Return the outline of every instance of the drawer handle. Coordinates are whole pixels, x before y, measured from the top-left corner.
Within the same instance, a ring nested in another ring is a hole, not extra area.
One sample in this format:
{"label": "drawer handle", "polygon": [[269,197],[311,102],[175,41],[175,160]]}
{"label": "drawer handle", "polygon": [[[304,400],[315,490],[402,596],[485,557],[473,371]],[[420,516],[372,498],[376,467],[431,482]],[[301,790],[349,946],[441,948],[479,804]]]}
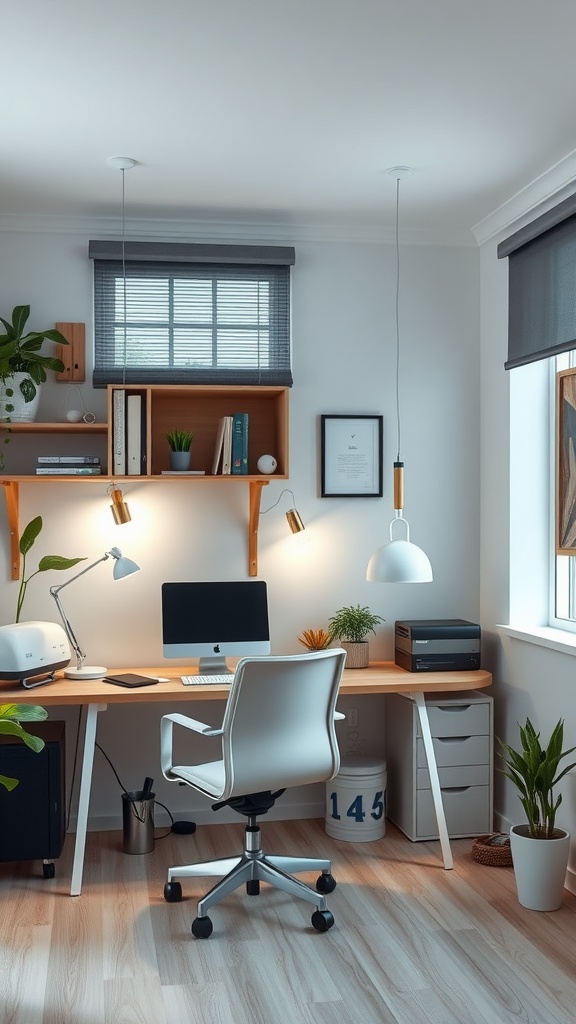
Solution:
{"label": "drawer handle", "polygon": [[436,710],[449,714],[454,713],[459,713],[464,712],[469,710],[473,706],[470,704],[463,704],[459,705],[454,705],[447,707],[437,707]]}
{"label": "drawer handle", "polygon": [[444,794],[460,793],[468,791],[472,787],[466,786],[462,787],[441,787],[441,793]]}
{"label": "drawer handle", "polygon": [[458,736],[456,737],[434,737],[435,742],[448,744],[455,743],[462,743],[468,741],[472,736]]}

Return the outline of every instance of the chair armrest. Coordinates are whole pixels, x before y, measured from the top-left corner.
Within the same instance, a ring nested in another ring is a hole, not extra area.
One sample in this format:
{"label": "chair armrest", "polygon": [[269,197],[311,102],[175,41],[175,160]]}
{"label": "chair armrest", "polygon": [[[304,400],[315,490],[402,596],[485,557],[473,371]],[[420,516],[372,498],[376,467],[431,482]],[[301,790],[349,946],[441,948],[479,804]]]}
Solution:
{"label": "chair armrest", "polygon": [[199,721],[180,714],[176,713],[161,717],[161,765],[164,776],[169,779],[172,767],[173,729],[174,723],[202,735],[212,737],[222,735],[222,729],[214,729],[210,726]]}
{"label": "chair armrest", "polygon": [[346,718],[346,714],[336,711],[334,713],[334,720],[337,721],[343,720]]}
{"label": "chair armrest", "polygon": [[[193,731],[210,736],[222,735],[222,728],[215,729],[207,724],[178,713],[172,714],[163,716],[162,723],[167,722],[174,723]],[[169,731],[172,731],[171,726]]]}

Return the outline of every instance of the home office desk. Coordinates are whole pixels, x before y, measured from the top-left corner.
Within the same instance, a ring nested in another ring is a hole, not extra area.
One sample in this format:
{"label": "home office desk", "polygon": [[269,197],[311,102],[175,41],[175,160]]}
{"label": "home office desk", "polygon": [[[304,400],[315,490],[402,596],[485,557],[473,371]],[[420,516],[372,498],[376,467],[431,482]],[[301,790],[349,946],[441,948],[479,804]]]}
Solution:
{"label": "home office desk", "polygon": [[[109,674],[116,672],[133,672],[154,677],[168,677],[168,681],[139,689],[129,689],[109,684],[101,680],[67,680],[59,672],[54,682],[31,690],[0,679],[0,703],[24,703],[39,704],[45,707],[66,705],[87,706],[75,846],[70,892],[71,896],[80,895],[81,889],[98,713],[115,704],[162,703],[226,700],[229,690],[228,685],[184,686],[179,677],[189,671],[184,666],[163,668],[142,667],[109,669]],[[367,669],[344,671],[339,692],[343,695],[402,693],[407,695],[416,703],[428,766],[444,867],[449,870],[453,865],[434,750],[424,694],[486,688],[492,681],[491,674],[483,670],[467,671],[433,672],[422,674],[410,673],[391,662],[372,663]]]}

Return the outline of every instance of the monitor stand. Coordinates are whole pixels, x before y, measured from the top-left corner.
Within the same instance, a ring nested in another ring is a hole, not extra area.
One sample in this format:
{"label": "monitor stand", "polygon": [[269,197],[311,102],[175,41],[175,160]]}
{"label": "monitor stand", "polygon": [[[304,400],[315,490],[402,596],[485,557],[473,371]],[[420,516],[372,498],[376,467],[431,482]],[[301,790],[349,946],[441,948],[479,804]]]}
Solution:
{"label": "monitor stand", "polygon": [[234,675],[233,671],[228,666],[224,656],[217,656],[215,657],[202,657],[199,659],[198,670],[198,675],[225,674]]}

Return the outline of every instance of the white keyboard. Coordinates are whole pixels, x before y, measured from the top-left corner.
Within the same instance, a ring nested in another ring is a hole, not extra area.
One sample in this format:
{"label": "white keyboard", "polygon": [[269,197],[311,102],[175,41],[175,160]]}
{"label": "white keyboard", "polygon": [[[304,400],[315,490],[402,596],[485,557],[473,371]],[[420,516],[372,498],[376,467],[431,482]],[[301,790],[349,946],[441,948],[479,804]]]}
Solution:
{"label": "white keyboard", "polygon": [[181,680],[184,685],[203,685],[226,684],[230,684],[234,677],[234,673],[225,673],[221,674],[205,674],[201,675],[197,674],[191,675],[185,675],[181,676]]}

